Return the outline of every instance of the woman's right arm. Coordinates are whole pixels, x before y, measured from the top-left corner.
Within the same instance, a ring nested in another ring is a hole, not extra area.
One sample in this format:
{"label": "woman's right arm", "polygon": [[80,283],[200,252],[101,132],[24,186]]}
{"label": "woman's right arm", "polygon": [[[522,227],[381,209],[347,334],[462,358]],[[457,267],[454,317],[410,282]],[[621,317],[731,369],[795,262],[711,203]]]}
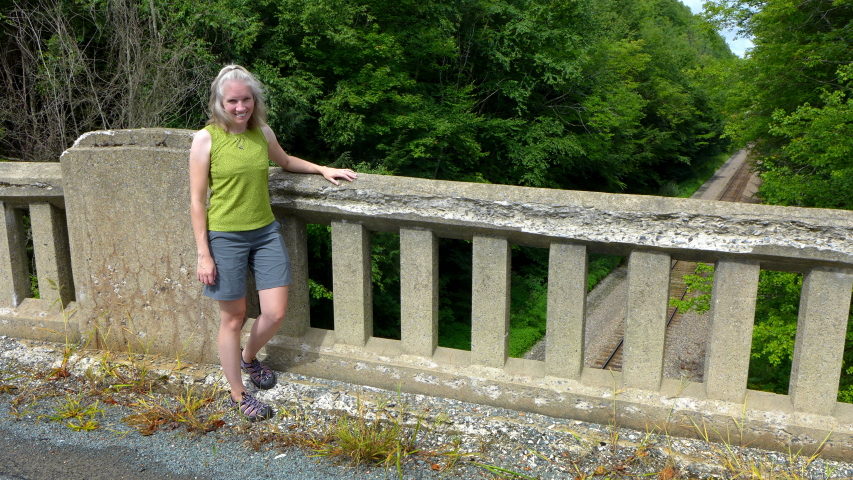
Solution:
{"label": "woman's right arm", "polygon": [[197,277],[204,285],[213,285],[216,277],[216,267],[209,250],[207,230],[206,213],[207,192],[210,167],[211,135],[207,130],[200,130],[195,135],[191,147],[189,165],[191,204],[191,219],[198,252]]}

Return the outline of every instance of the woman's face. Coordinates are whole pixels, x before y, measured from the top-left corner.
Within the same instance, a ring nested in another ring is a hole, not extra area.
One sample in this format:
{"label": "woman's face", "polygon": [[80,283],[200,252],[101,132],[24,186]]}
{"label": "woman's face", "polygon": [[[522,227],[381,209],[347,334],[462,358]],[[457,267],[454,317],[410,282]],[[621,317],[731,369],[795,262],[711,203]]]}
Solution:
{"label": "woman's face", "polygon": [[253,112],[254,108],[254,98],[250,87],[242,82],[234,80],[224,84],[223,91],[223,107],[233,123],[237,131],[232,133],[239,133],[245,130]]}

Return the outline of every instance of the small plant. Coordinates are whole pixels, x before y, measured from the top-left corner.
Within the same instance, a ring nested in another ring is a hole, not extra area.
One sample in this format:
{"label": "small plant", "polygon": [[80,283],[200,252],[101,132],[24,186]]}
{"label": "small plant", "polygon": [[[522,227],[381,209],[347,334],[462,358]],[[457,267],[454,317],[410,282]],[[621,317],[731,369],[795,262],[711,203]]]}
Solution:
{"label": "small plant", "polygon": [[687,289],[683,297],[680,299],[674,297],[670,299],[670,306],[673,306],[683,313],[694,311],[702,315],[710,309],[711,292],[713,284],[714,266],[703,263],[698,263],[694,273],[690,275],[684,275],[684,279]]}
{"label": "small plant", "polygon": [[[112,352],[106,350],[101,356],[99,363],[99,370],[106,380],[112,382],[106,389],[118,392],[128,389],[133,393],[140,394],[150,393],[159,382],[168,379],[168,375],[156,375],[152,366],[154,357],[148,353],[154,341],[144,344],[134,335],[140,346],[140,351],[135,351],[132,343],[127,343],[125,352],[121,357],[114,359]],[[109,339],[109,330],[103,338]],[[96,331],[101,330],[97,326]]]}
{"label": "small plant", "polygon": [[176,353],[175,365],[170,373],[179,372],[187,366],[182,362],[182,357],[184,356],[189,343],[192,339],[192,333],[184,344],[181,351]]}
{"label": "small plant", "polygon": [[[56,299],[53,304],[59,303],[63,321],[65,342],[64,340],[62,361],[59,366],[51,370],[48,376],[48,380],[57,380],[62,378],[66,378],[70,376],[69,368],[73,366],[76,362],[69,364],[73,355],[77,351],[79,344],[72,342],[72,338],[69,335],[68,320],[68,316],[75,312],[76,308],[68,312],[65,311],[65,306],[62,302],[60,297]],[[82,348],[87,348],[92,338],[90,334]],[[48,280],[52,289],[58,288],[52,280]]]}
{"label": "small plant", "polygon": [[357,405],[356,417],[341,416],[333,430],[334,441],[317,449],[317,455],[327,457],[348,457],[353,465],[360,465],[366,463],[378,463],[387,462],[396,452],[398,444],[398,437],[401,428],[399,422],[381,422],[379,416],[382,408],[377,409],[377,417],[372,421],[366,420],[367,410],[359,398]]}
{"label": "small plant", "polygon": [[18,390],[17,386],[11,383],[20,378],[23,377],[23,374],[15,373],[15,367],[16,363],[13,359],[0,374],[0,394],[11,394]]}
{"label": "small plant", "polygon": [[76,431],[90,431],[96,429],[99,425],[96,419],[98,414],[104,417],[104,411],[99,407],[99,403],[96,399],[95,404],[87,403],[82,395],[78,396],[66,395],[65,400],[60,403],[54,414],[49,417],[52,421],[62,421],[70,428]]}
{"label": "small plant", "polygon": [[228,410],[220,406],[221,402],[217,401],[220,395],[218,386],[206,388],[194,386],[189,386],[175,398],[150,396],[139,398],[130,407],[136,412],[121,421],[135,428],[144,436],[152,434],[165,426],[175,427],[182,425],[190,432],[205,434],[226,425],[222,418]]}
{"label": "small plant", "polygon": [[[226,424],[222,419],[227,411],[224,407],[215,407],[222,403],[217,401],[221,395],[218,383],[208,388],[193,386],[188,386],[178,397],[178,402],[181,408],[176,413],[175,417],[178,422],[183,423],[189,432],[205,433],[216,430]],[[206,408],[211,405],[214,408]]]}
{"label": "small plant", "polygon": [[[737,443],[732,441],[730,432],[726,432],[725,438],[717,429],[711,429],[717,438],[724,439],[720,444],[712,441],[707,425],[703,422],[701,426],[691,419],[693,427],[699,435],[711,448],[718,462],[726,471],[729,477],[734,478],[771,479],[782,478],[794,480],[804,480],[814,475],[806,471],[819,456],[832,433],[828,434],[818,446],[813,454],[807,457],[802,455],[802,449],[795,452],[789,449],[787,462],[778,463],[768,458],[765,454],[757,455],[749,455],[746,450],[747,446],[743,441],[744,417],[739,421],[733,418],[732,420],[736,427],[738,439]],[[834,469],[828,469],[821,478],[831,478]],[[745,415],[745,406],[742,414]]]}

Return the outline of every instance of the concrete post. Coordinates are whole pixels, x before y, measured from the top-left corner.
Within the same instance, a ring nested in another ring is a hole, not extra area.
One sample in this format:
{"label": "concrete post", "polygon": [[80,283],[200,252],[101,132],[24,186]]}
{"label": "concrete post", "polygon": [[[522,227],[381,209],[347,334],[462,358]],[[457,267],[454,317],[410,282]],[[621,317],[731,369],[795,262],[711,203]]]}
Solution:
{"label": "concrete post", "polygon": [[628,293],[623,356],[623,373],[627,386],[655,391],[660,389],[663,373],[663,362],[668,304],[671,260],[669,254],[640,251],[635,251],[630,254],[628,272]]}
{"label": "concrete post", "polygon": [[708,337],[704,373],[704,386],[708,398],[737,403],[742,403],[745,399],[753,330],[760,266],[756,261],[743,261],[724,259],[716,263],[710,308],[711,326]]}
{"label": "concrete post", "polygon": [[853,270],[822,268],[812,268],[804,277],[802,289],[789,388],[789,394],[795,410],[812,414],[833,415],[837,399],[847,325],[853,285]]}
{"label": "concrete post", "polygon": [[438,341],[438,239],[432,231],[401,228],[400,233],[401,331],[402,348],[405,353],[427,357],[431,357],[436,349]]}
{"label": "concrete post", "polygon": [[132,346],[136,352],[142,345],[150,353],[173,359],[179,354],[184,362],[218,363],[217,340],[220,318],[217,302],[202,295],[202,285],[197,279],[197,250],[190,217],[188,170],[188,153],[193,137],[192,132],[179,130],[143,129],[88,133],[80,138],[60,159],[65,208],[77,308],[74,321],[82,335],[95,331],[92,347],[122,350]]}
{"label": "concrete post", "polygon": [[332,225],[333,301],[335,317],[334,321],[336,338],[344,344],[362,347],[373,334],[373,317],[371,251],[370,231],[360,224],[335,221]]}
{"label": "concrete post", "polygon": [[74,291],[67,230],[64,211],[49,203],[30,204],[30,213],[33,242],[40,298],[51,304],[58,302],[62,308],[73,300]]}
{"label": "concrete post", "polygon": [[507,239],[474,235],[473,240],[472,279],[472,316],[471,359],[474,364],[503,369],[508,356],[508,349],[510,301],[510,247]]}
{"label": "concrete post", "polygon": [[550,375],[579,379],[584,365],[584,346],[587,273],[587,254],[585,246],[553,242],[550,247],[547,306],[546,372]]}
{"label": "concrete post", "polygon": [[30,296],[30,283],[26,252],[26,234],[23,224],[21,211],[4,202],[0,202],[0,307],[17,307],[26,298]]}
{"label": "concrete post", "polygon": [[281,226],[280,232],[284,239],[290,261],[292,281],[288,289],[288,301],[287,312],[280,333],[287,336],[299,337],[305,334],[310,326],[310,295],[308,285],[308,260],[307,231],[306,224],[294,217],[288,216],[277,216],[277,220]]}

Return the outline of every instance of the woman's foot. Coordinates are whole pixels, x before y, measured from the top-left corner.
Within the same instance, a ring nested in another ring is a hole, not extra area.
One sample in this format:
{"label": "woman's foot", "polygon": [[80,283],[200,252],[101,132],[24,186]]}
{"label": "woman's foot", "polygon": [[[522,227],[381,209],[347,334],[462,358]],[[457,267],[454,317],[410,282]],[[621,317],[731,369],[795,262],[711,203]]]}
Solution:
{"label": "woman's foot", "polygon": [[244,391],[241,396],[241,400],[238,402],[229,394],[228,400],[230,407],[237,408],[242,415],[250,421],[254,422],[255,421],[266,420],[274,415],[273,409],[269,406],[251,396],[249,393]]}
{"label": "woman's foot", "polygon": [[256,358],[252,358],[251,362],[247,362],[243,359],[241,351],[241,366],[243,370],[247,372],[253,384],[260,389],[271,389],[276,383],[276,377],[270,368],[260,363]]}

